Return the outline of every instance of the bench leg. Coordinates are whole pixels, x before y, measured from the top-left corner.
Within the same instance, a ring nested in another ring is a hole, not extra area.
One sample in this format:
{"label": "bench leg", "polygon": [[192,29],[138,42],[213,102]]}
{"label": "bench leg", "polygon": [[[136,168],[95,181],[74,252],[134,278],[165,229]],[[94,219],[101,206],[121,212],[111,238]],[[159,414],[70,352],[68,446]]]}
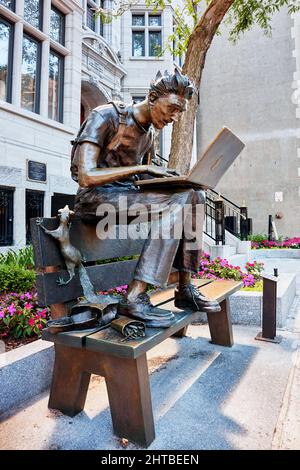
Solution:
{"label": "bench leg", "polygon": [[183,328],[172,335],[172,336],[177,337],[186,337],[187,335],[188,326],[187,326]]}
{"label": "bench leg", "polygon": [[59,410],[69,416],[74,416],[83,410],[85,402],[90,379],[90,373],[85,372],[83,363],[84,355],[82,351],[78,349],[55,344],[55,361],[48,407],[50,408]]}
{"label": "bench leg", "polygon": [[115,434],[122,438],[126,438],[144,447],[148,447],[155,438],[155,433],[152,409],[148,369],[146,355],[145,354],[136,359],[129,359],[111,356],[105,361],[105,376],[109,400],[113,426]]}
{"label": "bench leg", "polygon": [[208,321],[211,337],[211,343],[230,347],[234,344],[233,341],[233,337],[231,320],[230,315],[230,309],[229,300],[225,298],[220,304],[221,308],[221,312],[215,313],[207,313]]}

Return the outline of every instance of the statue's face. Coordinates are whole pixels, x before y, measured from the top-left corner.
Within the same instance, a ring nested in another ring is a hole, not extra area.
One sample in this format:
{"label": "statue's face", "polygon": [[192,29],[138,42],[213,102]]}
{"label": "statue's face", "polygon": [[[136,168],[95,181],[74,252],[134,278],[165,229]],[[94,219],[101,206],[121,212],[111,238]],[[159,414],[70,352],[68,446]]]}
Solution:
{"label": "statue's face", "polygon": [[184,97],[174,94],[170,94],[158,98],[150,105],[151,115],[151,120],[155,128],[161,129],[168,124],[178,120],[180,113],[186,110],[187,105],[187,101]]}

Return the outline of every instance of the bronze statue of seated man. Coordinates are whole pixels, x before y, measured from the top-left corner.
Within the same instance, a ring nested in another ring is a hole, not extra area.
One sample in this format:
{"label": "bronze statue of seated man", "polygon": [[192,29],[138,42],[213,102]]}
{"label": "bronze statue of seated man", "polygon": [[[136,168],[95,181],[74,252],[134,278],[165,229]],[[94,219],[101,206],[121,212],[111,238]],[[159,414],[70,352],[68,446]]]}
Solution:
{"label": "bronze statue of seated man", "polygon": [[[161,129],[169,123],[176,121],[180,113],[184,111],[195,90],[188,77],[175,70],[174,74],[159,74],[151,84],[148,96],[144,101],[135,104],[111,103],[95,108],[80,129],[73,148],[71,169],[73,178],[80,184],[75,203],[75,212],[85,221],[95,221],[99,218],[97,208],[103,204],[111,204],[119,214],[120,196],[126,197],[128,207],[132,204],[142,204],[150,214],[153,206],[168,207],[171,213],[171,229],[178,227],[179,219],[183,217],[184,207],[192,207],[190,229],[196,226],[196,216],[200,230],[197,236],[202,238],[205,196],[204,191],[181,187],[162,188],[150,186],[145,191],[133,183],[142,177],[173,176],[175,171],[151,164],[151,158],[147,158],[147,165],[144,157],[154,154],[154,128]],[[179,284],[175,291],[175,306],[179,308],[189,308],[195,311],[220,311],[220,305],[204,296],[191,284],[191,274],[198,271],[202,242],[195,247],[189,244],[191,239],[185,227],[178,236],[163,237],[161,234],[168,221],[170,224],[170,213],[167,220],[163,210],[153,226],[152,224],[135,270],[133,279],[128,289],[126,298],[119,306],[119,313],[145,321],[148,326],[169,326],[175,317],[172,313],[153,307],[146,292],[147,284],[164,287],[173,266],[179,271]]]}

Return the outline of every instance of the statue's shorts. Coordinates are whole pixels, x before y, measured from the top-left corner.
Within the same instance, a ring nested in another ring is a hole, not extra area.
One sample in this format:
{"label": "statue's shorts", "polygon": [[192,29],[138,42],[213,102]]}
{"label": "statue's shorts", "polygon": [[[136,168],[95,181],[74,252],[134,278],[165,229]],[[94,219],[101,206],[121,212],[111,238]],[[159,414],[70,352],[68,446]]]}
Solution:
{"label": "statue's shorts", "polygon": [[75,212],[84,222],[97,223],[109,212],[109,207],[118,216],[117,223],[122,224],[134,223],[128,216],[138,216],[138,222],[148,222],[145,241],[134,275],[134,279],[139,280],[158,286],[164,286],[168,279],[172,266],[180,271],[195,273],[199,270],[199,258],[202,252],[205,195],[205,191],[184,188],[160,189],[142,190],[131,184],[117,184],[113,183],[93,188],[79,189],[75,202]]}

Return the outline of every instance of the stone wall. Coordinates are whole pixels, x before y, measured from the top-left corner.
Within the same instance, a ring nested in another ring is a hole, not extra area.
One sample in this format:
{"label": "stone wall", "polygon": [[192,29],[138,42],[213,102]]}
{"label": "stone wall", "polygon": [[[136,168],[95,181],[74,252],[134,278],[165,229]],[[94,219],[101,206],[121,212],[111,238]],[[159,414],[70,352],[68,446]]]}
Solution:
{"label": "stone wall", "polygon": [[[235,46],[227,40],[226,30],[222,29],[222,35],[215,38],[207,56],[201,88],[201,102],[199,114],[198,139],[200,153],[223,125],[230,128],[247,144],[245,149],[223,178],[217,188],[219,192],[239,205],[245,201],[249,209],[249,215],[253,220],[253,232],[268,233],[268,215],[282,212],[283,218],[275,221],[279,235],[290,236],[299,235],[300,202],[299,197],[299,162],[297,153],[298,123],[292,86],[297,87],[295,83],[296,57],[299,53],[292,35],[293,20],[284,10],[274,16],[272,38],[265,37],[261,30],[256,28],[246,33]],[[293,35],[299,35],[297,23]]]}

